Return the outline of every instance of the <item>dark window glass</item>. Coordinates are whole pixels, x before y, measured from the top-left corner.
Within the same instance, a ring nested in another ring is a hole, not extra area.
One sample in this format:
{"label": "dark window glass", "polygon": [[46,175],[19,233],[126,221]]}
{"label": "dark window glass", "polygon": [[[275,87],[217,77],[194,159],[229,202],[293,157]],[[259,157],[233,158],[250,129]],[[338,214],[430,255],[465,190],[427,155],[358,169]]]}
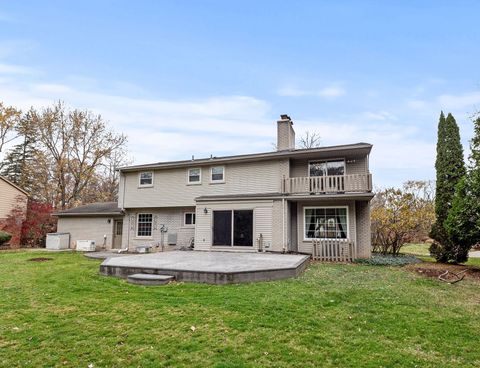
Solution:
{"label": "dark window glass", "polygon": [[195,224],[195,213],[186,213],[185,216],[185,225],[191,225]]}
{"label": "dark window glass", "polygon": [[200,182],[201,178],[201,173],[200,169],[189,169],[189,183],[196,183]]}
{"label": "dark window glass", "polygon": [[345,175],[345,164],[343,160],[339,160],[337,161],[318,161],[309,163],[309,175],[313,177],[316,176],[326,176]]}
{"label": "dark window glass", "polygon": [[211,180],[214,181],[223,181],[224,179],[224,167],[220,166],[222,167],[212,167],[211,172]]}
{"label": "dark window glass", "polygon": [[151,172],[143,172],[141,173],[140,174],[140,184],[141,186],[145,185],[152,185],[153,183],[153,173]]}
{"label": "dark window glass", "polygon": [[253,210],[234,210],[234,246],[253,246]]}
{"label": "dark window glass", "polygon": [[213,245],[232,245],[232,211],[213,211]]}

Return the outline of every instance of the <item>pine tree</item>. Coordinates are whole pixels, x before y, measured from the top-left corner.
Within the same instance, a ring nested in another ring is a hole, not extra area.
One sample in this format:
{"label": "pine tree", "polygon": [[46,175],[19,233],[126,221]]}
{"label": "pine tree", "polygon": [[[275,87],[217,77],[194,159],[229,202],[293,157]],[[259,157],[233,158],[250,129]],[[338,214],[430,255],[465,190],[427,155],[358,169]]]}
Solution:
{"label": "pine tree", "polygon": [[18,137],[22,139],[21,143],[14,146],[6,153],[3,162],[0,163],[0,174],[28,192],[32,196],[37,198],[40,185],[44,175],[40,169],[43,156],[41,152],[38,148],[34,133],[29,122],[29,118],[31,118],[31,112],[27,112],[20,120],[15,128],[17,132]]}
{"label": "pine tree", "polygon": [[34,183],[33,170],[36,164],[36,150],[32,142],[25,137],[23,142],[14,146],[7,152],[3,162],[0,164],[0,174],[12,182],[29,192],[33,189]]}
{"label": "pine tree", "polygon": [[450,249],[450,258],[458,263],[465,262],[468,258],[468,252],[473,245],[480,243],[480,116],[474,122],[474,136],[470,143],[471,153],[469,159],[470,163],[468,172],[464,178],[458,183],[453,200],[452,207],[448,215],[445,225],[453,245]]}
{"label": "pine tree", "polygon": [[437,154],[435,166],[436,170],[436,196],[435,205],[436,221],[432,228],[430,235],[435,241],[430,248],[431,253],[439,262],[447,262],[452,260],[452,249],[455,247],[446,229],[445,224],[450,208],[451,208],[456,186],[465,174],[465,167],[463,153],[463,148],[460,141],[460,137],[459,128],[452,114],[450,112],[445,120],[443,112],[441,112],[438,127]]}

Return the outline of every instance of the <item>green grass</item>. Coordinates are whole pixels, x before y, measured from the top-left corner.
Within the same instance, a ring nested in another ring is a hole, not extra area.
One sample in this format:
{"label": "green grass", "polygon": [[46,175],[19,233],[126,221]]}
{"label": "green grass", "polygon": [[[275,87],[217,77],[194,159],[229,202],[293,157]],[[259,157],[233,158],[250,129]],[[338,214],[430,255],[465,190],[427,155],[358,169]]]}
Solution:
{"label": "green grass", "polygon": [[[429,247],[431,245],[424,243],[418,244],[408,244],[404,245],[401,249],[401,253],[408,254],[416,255],[417,256],[424,261],[429,262],[435,262],[434,258],[430,256]],[[472,258],[471,256],[465,264],[465,265],[476,266],[480,266],[480,258]]]}
{"label": "green grass", "polygon": [[[468,280],[452,285],[421,277],[400,268],[356,265],[314,264],[300,278],[274,282],[222,286],[174,283],[160,287],[144,287],[131,285],[122,280],[98,275],[98,262],[73,253],[0,252],[0,367],[87,367],[90,363],[97,367],[400,367],[480,367],[480,307],[479,285]],[[55,260],[41,263],[28,262],[29,257],[51,257]]]}

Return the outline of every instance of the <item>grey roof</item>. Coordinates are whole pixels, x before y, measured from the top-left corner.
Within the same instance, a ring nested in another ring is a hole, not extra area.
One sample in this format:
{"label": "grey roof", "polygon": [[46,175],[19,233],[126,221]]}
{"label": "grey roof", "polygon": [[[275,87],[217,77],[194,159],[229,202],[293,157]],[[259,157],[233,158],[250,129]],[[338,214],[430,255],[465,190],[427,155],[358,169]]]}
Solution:
{"label": "grey roof", "polygon": [[100,216],[115,215],[119,215],[123,214],[123,210],[118,207],[118,202],[98,202],[84,205],[69,209],[56,212],[53,214],[60,217],[63,216],[89,216],[96,215]]}
{"label": "grey roof", "polygon": [[155,169],[184,167],[193,165],[200,166],[220,163],[235,162],[239,161],[244,162],[252,161],[269,160],[276,158],[299,158],[314,154],[319,156],[333,153],[352,154],[350,155],[361,154],[367,154],[371,152],[372,144],[361,142],[353,144],[329,146],[307,149],[299,149],[285,150],[261,153],[247,154],[229,156],[205,158],[190,160],[173,161],[129,166],[119,168],[120,171],[135,171],[145,169]]}

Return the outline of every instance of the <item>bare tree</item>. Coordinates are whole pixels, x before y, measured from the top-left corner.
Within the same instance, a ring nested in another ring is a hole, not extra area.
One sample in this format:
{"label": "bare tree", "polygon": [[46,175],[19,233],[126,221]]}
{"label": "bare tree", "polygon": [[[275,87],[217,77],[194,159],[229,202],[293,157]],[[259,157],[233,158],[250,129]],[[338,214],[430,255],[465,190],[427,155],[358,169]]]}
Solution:
{"label": "bare tree", "polygon": [[299,139],[299,147],[305,149],[316,148],[320,147],[321,143],[321,137],[319,133],[314,131],[312,132],[306,131]]}
{"label": "bare tree", "polygon": [[82,202],[82,194],[97,177],[98,171],[111,155],[116,151],[123,148],[126,142],[126,136],[115,133],[108,128],[100,115],[95,115],[89,111],[68,110],[61,101],[53,106],[39,111],[31,110],[28,115],[30,125],[35,132],[39,146],[44,152],[49,165],[47,176],[52,177],[56,191],[54,202],[63,209],[77,203]]}
{"label": "bare tree", "polygon": [[16,138],[16,136],[10,138],[10,134],[14,132],[20,120],[21,112],[13,107],[9,107],[5,106],[1,101],[0,104],[0,154],[4,147],[4,145]]}

